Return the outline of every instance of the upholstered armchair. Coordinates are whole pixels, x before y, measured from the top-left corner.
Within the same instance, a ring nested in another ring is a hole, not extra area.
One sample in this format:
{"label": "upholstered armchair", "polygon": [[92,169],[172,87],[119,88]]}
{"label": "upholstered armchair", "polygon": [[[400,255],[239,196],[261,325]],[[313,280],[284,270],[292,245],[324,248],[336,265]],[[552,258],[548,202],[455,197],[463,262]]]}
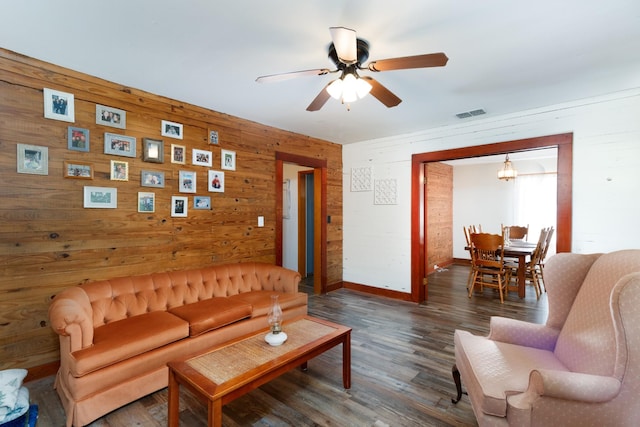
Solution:
{"label": "upholstered armchair", "polygon": [[637,426],[640,421],[640,250],[625,250],[602,255],[558,254],[548,260],[544,269],[548,295],[548,315],[546,324],[536,324],[494,316],[490,323],[490,332],[487,338],[456,329],[454,336],[456,365],[452,368],[458,392],[454,404],[461,398],[460,379],[467,392],[479,426]]}

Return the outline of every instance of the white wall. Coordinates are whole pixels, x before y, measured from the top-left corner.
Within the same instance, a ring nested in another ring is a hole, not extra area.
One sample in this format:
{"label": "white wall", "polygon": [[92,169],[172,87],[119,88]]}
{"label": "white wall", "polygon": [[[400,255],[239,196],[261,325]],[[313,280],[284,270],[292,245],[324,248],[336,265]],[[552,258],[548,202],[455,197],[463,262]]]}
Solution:
{"label": "white wall", "polygon": [[[570,132],[574,133],[573,158],[573,220],[572,251],[579,253],[605,252],[626,248],[640,248],[640,227],[635,226],[640,215],[640,88],[632,90],[503,116],[461,121],[460,125],[443,127],[405,135],[345,145],[343,149],[344,280],[365,285],[410,293],[411,283],[410,270],[411,154]],[[375,179],[395,178],[398,184],[397,205],[373,205],[373,192],[350,192],[351,168],[372,167]]]}

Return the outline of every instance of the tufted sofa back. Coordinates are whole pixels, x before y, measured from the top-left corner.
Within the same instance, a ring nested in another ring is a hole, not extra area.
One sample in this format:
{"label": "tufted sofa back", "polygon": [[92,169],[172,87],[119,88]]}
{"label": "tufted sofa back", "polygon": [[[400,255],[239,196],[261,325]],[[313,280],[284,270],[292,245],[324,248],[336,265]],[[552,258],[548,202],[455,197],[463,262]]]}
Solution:
{"label": "tufted sofa back", "polygon": [[124,277],[87,283],[79,286],[85,293],[92,308],[93,324],[94,328],[122,319],[154,311],[165,311],[171,308],[213,297],[225,297],[245,292],[261,290],[287,292],[297,292],[297,287],[300,277],[297,272],[273,265],[261,263],[240,263],[228,265],[214,266],[197,269]]}

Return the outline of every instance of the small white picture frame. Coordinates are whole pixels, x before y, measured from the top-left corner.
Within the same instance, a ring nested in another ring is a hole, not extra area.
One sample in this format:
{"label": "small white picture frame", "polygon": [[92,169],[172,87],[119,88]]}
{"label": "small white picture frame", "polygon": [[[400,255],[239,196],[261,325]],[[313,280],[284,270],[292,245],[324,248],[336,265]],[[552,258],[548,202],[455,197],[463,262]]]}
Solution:
{"label": "small white picture frame", "polygon": [[184,193],[196,193],[196,179],[197,177],[195,171],[179,171],[179,192]]}
{"label": "small white picture frame", "polygon": [[208,170],[208,192],[216,192],[223,193],[225,186],[225,181],[224,172],[220,171],[212,170]]}
{"label": "small white picture frame", "polygon": [[192,164],[195,165],[210,167],[212,166],[213,157],[213,153],[210,151],[196,149],[192,149]]}
{"label": "small white picture frame", "polygon": [[108,208],[113,209],[117,208],[117,188],[86,186],[84,188],[84,208]]}
{"label": "small white picture frame", "polygon": [[182,196],[172,196],[171,203],[171,217],[187,217],[188,213],[188,197]]}
{"label": "small white picture frame", "polygon": [[224,170],[231,170],[236,171],[236,152],[234,151],[227,150],[221,149],[221,168]]}
{"label": "small white picture frame", "polygon": [[163,120],[162,119],[161,128],[161,135],[177,139],[183,139],[183,125],[179,123]]}
{"label": "small white picture frame", "polygon": [[70,122],[74,122],[75,120],[74,95],[69,93],[54,90],[47,88],[43,88],[44,104],[44,117],[46,118]]}

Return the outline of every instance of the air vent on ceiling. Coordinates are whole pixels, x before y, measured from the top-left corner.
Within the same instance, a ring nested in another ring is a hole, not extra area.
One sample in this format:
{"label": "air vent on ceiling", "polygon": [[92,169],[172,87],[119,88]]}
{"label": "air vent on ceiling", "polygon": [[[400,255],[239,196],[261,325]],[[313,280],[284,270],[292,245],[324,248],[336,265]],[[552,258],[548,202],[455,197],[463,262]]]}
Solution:
{"label": "air vent on ceiling", "polygon": [[477,110],[473,110],[456,114],[457,117],[461,119],[467,118],[484,114],[486,114],[485,110],[481,109],[475,109]]}

